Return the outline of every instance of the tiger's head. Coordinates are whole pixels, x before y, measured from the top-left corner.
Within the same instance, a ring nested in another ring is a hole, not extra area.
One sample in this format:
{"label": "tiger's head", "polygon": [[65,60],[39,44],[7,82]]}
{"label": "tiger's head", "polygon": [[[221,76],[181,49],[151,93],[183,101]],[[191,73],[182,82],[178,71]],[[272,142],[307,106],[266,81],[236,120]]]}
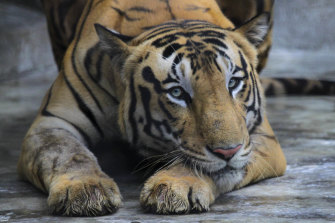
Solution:
{"label": "tiger's head", "polygon": [[[239,28],[232,30],[224,29],[203,21],[172,21],[153,28],[130,40],[120,34],[96,24],[97,33],[104,46],[104,50],[109,54],[113,62],[113,75],[120,75],[123,81],[123,85],[118,87],[120,104],[119,109],[119,126],[124,136],[133,144],[139,148],[140,153],[147,155],[165,154],[170,157],[172,162],[174,158],[195,166],[209,173],[221,171],[225,168],[241,169],[248,163],[252,149],[251,135],[262,121],[264,102],[259,79],[256,71],[257,63],[257,55],[256,46],[260,44],[267,32],[268,26],[268,19],[267,15],[260,15]],[[180,154],[174,157],[169,154]]]}

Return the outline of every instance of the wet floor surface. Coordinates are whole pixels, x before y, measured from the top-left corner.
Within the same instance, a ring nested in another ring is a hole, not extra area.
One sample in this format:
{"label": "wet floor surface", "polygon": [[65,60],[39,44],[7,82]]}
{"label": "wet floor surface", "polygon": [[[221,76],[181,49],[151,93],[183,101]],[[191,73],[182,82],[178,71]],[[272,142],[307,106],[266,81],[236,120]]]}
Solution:
{"label": "wet floor surface", "polygon": [[46,202],[47,196],[36,189],[28,183],[20,181],[16,173],[16,164],[20,150],[20,145],[23,137],[34,117],[44,94],[50,84],[50,80],[42,80],[36,81],[36,78],[27,78],[14,81],[8,81],[0,84],[0,180],[0,222],[133,222],[242,222],[320,222],[335,221],[335,97],[294,97],[268,98],[267,102],[269,119],[284,150],[288,163],[287,173],[282,177],[270,179],[221,196],[219,198],[208,213],[176,216],[172,216],[145,214],[140,208],[138,200],[141,184],[126,177],[121,177],[118,181],[124,200],[124,206],[114,215],[92,218],[68,218],[51,216],[48,212]]}

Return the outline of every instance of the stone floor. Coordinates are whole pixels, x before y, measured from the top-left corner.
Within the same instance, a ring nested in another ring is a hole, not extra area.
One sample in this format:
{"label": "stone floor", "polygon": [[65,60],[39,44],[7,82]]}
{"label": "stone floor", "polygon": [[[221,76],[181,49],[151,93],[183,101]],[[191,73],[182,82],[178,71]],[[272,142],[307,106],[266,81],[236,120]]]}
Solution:
{"label": "stone floor", "polygon": [[119,177],[118,182],[124,197],[124,206],[114,215],[92,218],[68,218],[49,216],[46,204],[46,195],[41,193],[28,183],[19,180],[16,173],[16,164],[20,149],[21,140],[34,117],[43,95],[50,84],[50,80],[42,80],[36,81],[36,78],[30,77],[0,83],[0,206],[0,222],[118,222],[259,222],[318,222],[335,221],[335,97],[291,97],[271,98],[267,100],[269,117],[283,148],[288,161],[288,167],[285,176],[268,180],[221,196],[208,213],[179,216],[160,216],[143,213],[139,206],[138,197],[141,186],[139,182],[127,177]]}

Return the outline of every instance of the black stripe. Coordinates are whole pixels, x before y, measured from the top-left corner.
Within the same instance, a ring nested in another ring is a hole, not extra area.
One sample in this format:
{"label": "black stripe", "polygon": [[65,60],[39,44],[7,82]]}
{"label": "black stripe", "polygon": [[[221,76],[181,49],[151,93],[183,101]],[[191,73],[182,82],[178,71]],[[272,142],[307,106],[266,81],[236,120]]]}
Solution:
{"label": "black stripe", "polygon": [[218,38],[222,40],[225,40],[223,39],[227,36],[225,34],[217,31],[212,30],[209,30],[205,31],[201,31],[199,34],[199,36],[204,37],[211,37]]}
{"label": "black stripe", "polygon": [[84,25],[91,10],[93,0],[91,0],[89,5],[88,6],[87,11],[81,24],[79,30],[76,41],[75,42],[71,57],[71,61],[73,66],[74,72],[91,96],[101,112],[103,112],[102,108],[99,102],[87,84],[80,75],[77,68],[75,59],[75,55],[77,50],[77,47],[81,37]]}
{"label": "black stripe", "polygon": [[93,126],[94,126],[96,130],[100,135],[103,138],[104,135],[103,132],[98,124],[96,119],[93,113],[85,103],[78,93],[75,90],[71,84],[68,80],[65,74],[64,75],[64,79],[66,84],[70,90],[76,101],[81,111],[90,121]]}
{"label": "black stripe", "polygon": [[80,128],[74,124],[69,121],[65,119],[55,115],[48,111],[47,112],[47,108],[49,104],[52,93],[52,91],[53,85],[52,85],[48,93],[47,99],[46,103],[41,112],[41,115],[47,117],[53,117],[58,118],[68,123],[74,127],[82,136],[86,142],[90,147],[92,146],[92,142],[91,140],[85,132]]}
{"label": "black stripe", "polygon": [[163,79],[162,84],[173,83],[178,83],[180,82],[175,79],[171,77],[170,73],[168,73],[168,77],[164,80]]}
{"label": "black stripe", "polygon": [[[139,86],[140,93],[144,109],[145,110],[146,124],[143,129],[146,134],[153,137],[154,138],[158,138],[158,137],[153,135],[151,131],[151,129],[153,118],[152,120],[150,105],[151,95],[150,91],[146,88],[141,86]],[[162,133],[160,129],[159,129],[161,136],[162,134]]]}
{"label": "black stripe", "polygon": [[[165,33],[172,31],[175,31],[178,27],[174,25],[170,25],[168,26],[162,25],[161,27],[157,28],[156,28],[152,31],[146,35],[145,40],[150,40],[152,38],[162,34]],[[143,30],[149,30],[154,28],[153,26],[147,27],[142,27]]]}
{"label": "black stripe", "polygon": [[[262,120],[262,115],[260,110],[261,106],[261,99],[259,91],[259,87],[258,86],[257,81],[255,80],[255,84],[257,96],[258,101],[257,118],[256,122],[254,124],[253,129],[251,129],[250,133],[254,133],[253,132],[256,128],[257,127],[262,123],[263,119]],[[254,75],[254,72],[252,72],[252,75]],[[252,70],[254,70],[253,67]],[[256,79],[256,77],[254,77],[255,79]]]}
{"label": "black stripe", "polygon": [[[143,129],[144,132],[149,136],[159,141],[168,142],[170,142],[170,140],[164,139],[164,135],[162,131],[161,126],[164,126],[167,131],[167,132],[171,132],[171,128],[166,121],[158,121],[152,118],[151,111],[150,102],[151,98],[151,94],[148,88],[141,86],[139,86],[140,93],[143,106],[143,107],[145,111],[146,124]],[[160,133],[160,137],[155,135],[151,132],[151,127],[154,126],[156,130]]]}
{"label": "black stripe", "polygon": [[59,116],[57,116],[46,110],[44,110],[42,114],[43,116],[48,117],[52,117],[60,119],[68,123],[74,127],[84,139],[86,143],[89,148],[93,148],[93,144],[91,139],[90,138],[80,127],[69,121]]}
{"label": "black stripe", "polygon": [[207,38],[203,39],[203,41],[210,44],[214,44],[215,45],[223,48],[226,49],[228,48],[227,45],[220,40],[215,38]]}
{"label": "black stripe", "polygon": [[169,120],[175,121],[178,120],[174,117],[172,115],[166,108],[162,101],[160,100],[158,100],[158,103],[163,112],[164,112]]}
{"label": "black stripe", "polygon": [[172,20],[175,20],[176,18],[176,17],[172,11],[169,0],[163,0],[161,1],[165,1],[165,2],[167,6],[167,8],[170,14]]}
{"label": "black stripe", "polygon": [[[192,198],[193,190],[192,185],[190,188],[189,186],[188,198],[189,204],[192,209],[194,206],[194,204]],[[200,207],[202,207],[201,204]]]}
{"label": "black stripe", "polygon": [[191,5],[189,5],[184,9],[187,11],[193,11],[202,10],[203,13],[205,13],[209,11],[210,9],[211,8],[199,7],[200,6],[189,4]]}
{"label": "black stripe", "polygon": [[105,1],[106,0],[99,0],[94,4],[94,8],[98,5]]}
{"label": "black stripe", "polygon": [[175,52],[183,46],[177,43],[172,43],[174,44],[171,44],[165,48],[165,50],[163,52],[163,58],[167,58],[169,57]]}
{"label": "black stripe", "polygon": [[135,6],[128,9],[128,11],[145,12],[143,13],[153,13],[154,11],[148,8],[140,6]]}
{"label": "black stripe", "polygon": [[176,65],[178,65],[180,63],[184,55],[183,53],[178,53],[180,54],[176,55],[175,59],[173,61],[172,68],[172,72],[178,80],[180,79],[178,75],[177,76]]}
{"label": "black stripe", "polygon": [[217,47],[213,47],[213,49],[217,51],[220,55],[220,56],[224,57],[229,60],[230,60],[230,57],[223,51]]}
{"label": "black stripe", "polygon": [[84,61],[84,65],[88,74],[91,78],[92,80],[96,81],[96,77],[94,77],[90,69],[91,67],[93,54],[97,53],[96,52],[96,49],[98,44],[97,44],[91,48],[87,50]]}
{"label": "black stripe", "polygon": [[134,85],[134,74],[131,75],[130,84],[130,104],[128,114],[129,123],[130,123],[132,131],[132,143],[135,144],[136,144],[138,140],[138,136],[137,123],[134,117],[136,110],[136,106],[137,102],[135,90]]}
{"label": "black stripe", "polygon": [[[242,69],[245,75],[245,78],[249,79],[249,75],[250,76],[248,71],[247,70],[247,64],[241,52],[239,50],[240,59],[242,67]],[[249,88],[246,99],[244,101],[245,103],[249,101],[251,93],[251,90],[254,90],[253,79],[252,80],[252,87]]]}
{"label": "black stripe", "polygon": [[[259,87],[257,82],[255,79],[255,84],[257,96],[258,102],[258,107],[261,107],[262,103],[260,95]],[[253,71],[252,74],[256,80],[256,78],[255,74]],[[253,67],[252,69],[254,70]]]}
{"label": "black stripe", "polygon": [[252,111],[256,114],[255,103],[256,105],[256,95],[255,88],[256,90],[255,82],[254,78],[250,72],[250,76],[252,81],[252,88],[253,96],[253,100],[251,105],[247,107],[247,112]]}
{"label": "black stripe", "polygon": [[249,134],[253,134],[256,129],[262,122],[262,118],[259,114],[256,121],[257,122],[255,122],[253,127],[252,128],[249,132]]}
{"label": "black stripe", "polygon": [[246,76],[247,75],[250,73],[247,71],[247,64],[240,50],[239,52],[240,59],[242,67],[242,68]]}
{"label": "black stripe", "polygon": [[[238,72],[241,71],[242,71],[244,70],[240,67],[236,65],[234,68],[233,72],[232,73],[233,75]],[[243,79],[248,79],[248,75],[246,73],[245,76],[244,75]]]}
{"label": "black stripe", "polygon": [[177,34],[175,33],[167,35],[166,35],[158,39],[156,39],[153,43],[152,41],[152,45],[156,47],[157,48],[163,47],[172,42],[177,40],[179,38],[175,35]]}
{"label": "black stripe", "polygon": [[[101,90],[111,98],[114,102],[115,103],[119,104],[119,102],[116,97],[111,94],[102,86],[99,83],[101,79],[102,75],[101,66],[102,68],[103,57],[108,54],[106,54],[102,52],[98,48],[100,47],[100,43],[98,43],[87,51],[84,61],[84,65],[88,75],[97,85]],[[97,61],[95,62],[98,64],[93,64],[93,67],[92,64],[92,59],[96,53],[99,53],[97,57]],[[96,69],[96,74],[94,75],[92,74],[91,69],[92,67]]]}
{"label": "black stripe", "polygon": [[245,100],[244,101],[245,103],[249,101],[251,93],[252,87],[249,87],[249,89]]}
{"label": "black stripe", "polygon": [[218,69],[221,74],[222,72],[222,71],[219,65],[216,60],[216,59],[213,60],[215,67],[216,65],[217,71]]}
{"label": "black stripe", "polygon": [[[259,107],[256,111],[255,105],[256,107],[256,96],[260,106],[260,98],[257,86],[255,82],[255,78],[257,77],[254,77],[252,72],[250,72],[250,76],[252,81],[253,87],[253,95],[254,95],[253,99],[253,103],[247,108],[247,112],[251,111],[254,112],[254,115],[257,116],[256,122],[254,124],[249,132],[249,134],[252,134],[256,129],[262,122],[262,118]],[[257,92],[255,92],[256,90]],[[257,95],[255,94],[257,93]]]}
{"label": "black stripe", "polygon": [[140,20],[139,18],[133,18],[128,15],[127,14],[126,12],[121,10],[121,9],[114,7],[110,7],[113,9],[121,16],[123,17],[130,22],[132,22]]}
{"label": "black stripe", "polygon": [[149,66],[147,66],[143,68],[142,73],[142,77],[148,82],[153,84],[154,86],[154,88],[157,93],[160,93],[164,90],[161,87],[160,81],[157,79],[156,79],[154,74],[152,70]]}

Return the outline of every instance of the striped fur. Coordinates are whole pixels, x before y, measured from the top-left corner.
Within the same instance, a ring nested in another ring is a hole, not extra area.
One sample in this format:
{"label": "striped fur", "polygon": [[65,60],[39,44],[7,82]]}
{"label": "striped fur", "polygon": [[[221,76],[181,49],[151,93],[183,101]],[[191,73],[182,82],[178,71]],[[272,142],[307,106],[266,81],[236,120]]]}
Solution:
{"label": "striped fur", "polygon": [[[59,75],[45,96],[38,115],[24,139],[18,167],[21,176],[49,194],[48,204],[52,212],[59,215],[82,216],[104,215],[116,211],[121,204],[121,196],[116,183],[101,170],[92,152],[100,141],[107,139],[122,139],[132,144],[144,157],[161,156],[168,166],[158,171],[145,182],[140,197],[141,206],[148,211],[165,214],[199,212],[206,211],[218,195],[266,178],[283,175],[286,165],[285,159],[266,117],[264,95],[258,75],[259,65],[258,59],[262,53],[259,47],[267,43],[272,23],[268,13],[254,14],[263,11],[258,0],[256,12],[237,18],[237,14],[227,12],[236,10],[232,1],[198,0],[140,0],[136,1],[106,0],[89,0],[84,9],[80,1],[67,5],[70,1],[44,2],[50,24],[57,24],[50,28],[56,56],[60,69]],[[60,12],[70,12],[78,7],[83,11],[79,20],[74,13],[74,20]],[[77,24],[75,34],[70,34],[58,28],[68,24]],[[248,19],[247,23],[236,26],[226,15],[226,11],[236,22]],[[58,46],[67,47],[65,54]],[[59,29],[59,37],[52,34]],[[233,150],[235,155],[225,156]],[[271,6],[273,1],[263,1]],[[58,16],[54,17],[51,12],[57,12]]]}

